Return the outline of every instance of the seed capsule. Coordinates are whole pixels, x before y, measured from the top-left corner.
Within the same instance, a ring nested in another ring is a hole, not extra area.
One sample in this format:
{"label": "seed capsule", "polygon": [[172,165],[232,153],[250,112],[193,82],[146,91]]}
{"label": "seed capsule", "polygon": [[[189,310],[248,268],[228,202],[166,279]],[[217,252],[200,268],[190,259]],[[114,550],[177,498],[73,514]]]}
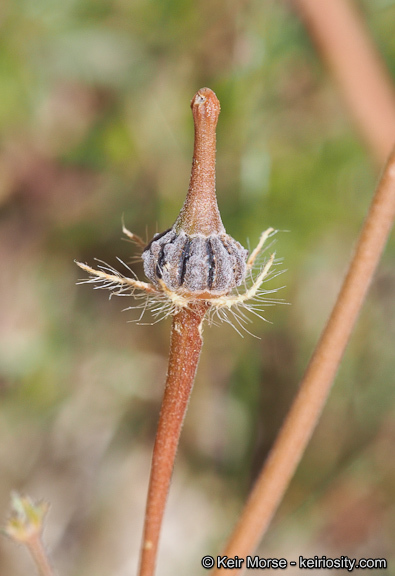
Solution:
{"label": "seed capsule", "polygon": [[160,279],[169,290],[188,292],[197,294],[208,292],[215,294],[225,294],[242,283],[246,274],[246,260],[249,253],[239,243],[226,233],[214,234],[207,236],[199,234],[188,236],[182,229],[178,234],[173,228],[155,236],[142,253],[145,275],[157,286]]}
{"label": "seed capsule", "polygon": [[191,102],[195,131],[194,150],[190,182],[187,196],[182,209],[173,227],[163,233],[156,235],[144,250],[142,255],[145,273],[155,286],[159,286],[161,281],[171,291],[196,295],[208,293],[215,295],[226,294],[243,282],[246,274],[246,263],[248,252],[235,240],[226,233],[218,208],[215,190],[216,125],[220,111],[220,104],[214,92],[207,88],[202,88],[195,95]]}

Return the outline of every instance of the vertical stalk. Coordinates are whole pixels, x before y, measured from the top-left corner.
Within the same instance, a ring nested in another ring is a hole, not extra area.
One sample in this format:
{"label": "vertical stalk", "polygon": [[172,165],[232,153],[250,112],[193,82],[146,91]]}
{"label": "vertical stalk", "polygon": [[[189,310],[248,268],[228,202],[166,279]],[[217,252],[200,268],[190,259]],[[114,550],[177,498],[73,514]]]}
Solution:
{"label": "vertical stalk", "polygon": [[[205,314],[210,306],[207,302],[194,299],[192,294],[188,294],[191,298],[189,306],[176,313],[173,319],[167,378],[153,454],[140,562],[139,576],[153,576],[155,568],[160,532],[176,454],[181,430],[193,384],[202,345],[201,327]],[[220,111],[220,104],[214,92],[208,88],[202,88],[195,95],[191,102],[195,132],[193,158],[189,189],[182,209],[173,227],[177,234],[181,231],[190,237],[198,235],[209,236],[216,233],[225,232],[218,208],[215,189],[216,128]],[[184,247],[181,270],[190,256],[188,249]]]}
{"label": "vertical stalk", "polygon": [[160,532],[176,454],[181,430],[194,381],[202,344],[201,327],[208,305],[203,302],[182,310],[174,316],[172,327],[168,370],[165,389],[152,459],[150,480],[149,485],[139,571],[139,576],[153,576],[155,568]]}

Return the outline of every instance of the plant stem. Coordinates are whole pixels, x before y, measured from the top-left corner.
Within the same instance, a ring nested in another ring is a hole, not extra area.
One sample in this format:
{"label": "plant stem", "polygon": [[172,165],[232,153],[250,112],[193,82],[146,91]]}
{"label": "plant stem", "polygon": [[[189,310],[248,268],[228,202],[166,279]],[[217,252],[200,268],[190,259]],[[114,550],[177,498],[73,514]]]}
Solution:
{"label": "plant stem", "polygon": [[141,576],[154,576],[160,532],[176,454],[181,430],[194,381],[202,344],[201,327],[208,305],[202,302],[181,311],[174,316],[172,327],[168,370],[165,389],[152,459],[150,480],[148,492],[139,574]]}
{"label": "plant stem", "polygon": [[51,567],[43,545],[40,535],[41,534],[35,533],[28,540],[27,538],[25,542],[31,554],[38,569],[40,576],[54,576],[54,574]]}
{"label": "plant stem", "polygon": [[[370,283],[391,230],[395,215],[395,150],[394,148],[376,191],[365,222],[351,263],[336,303],[308,366],[297,396],[248,500],[243,512],[224,552],[229,557],[237,556],[244,558],[253,552],[266,530],[283,496],[306,447],[319,418],[346,346],[366,295]],[[232,574],[237,574],[241,570],[237,570]]]}
{"label": "plant stem", "polygon": [[390,152],[394,142],[395,124],[395,95],[391,79],[360,15],[355,2],[339,0],[293,0],[317,46],[333,75],[342,93],[350,114],[363,137],[381,166]]}

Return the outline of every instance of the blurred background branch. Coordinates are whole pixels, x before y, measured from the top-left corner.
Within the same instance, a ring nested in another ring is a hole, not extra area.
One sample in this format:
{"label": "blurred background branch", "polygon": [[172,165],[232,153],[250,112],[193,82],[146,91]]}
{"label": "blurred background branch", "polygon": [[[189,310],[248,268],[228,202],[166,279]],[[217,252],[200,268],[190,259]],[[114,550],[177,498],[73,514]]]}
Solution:
{"label": "blurred background branch", "polygon": [[351,116],[372,154],[381,166],[388,156],[395,142],[395,93],[392,81],[372,40],[356,2],[348,0],[325,0],[318,2],[311,0],[294,0],[297,8],[323,59],[328,66],[341,92]]}

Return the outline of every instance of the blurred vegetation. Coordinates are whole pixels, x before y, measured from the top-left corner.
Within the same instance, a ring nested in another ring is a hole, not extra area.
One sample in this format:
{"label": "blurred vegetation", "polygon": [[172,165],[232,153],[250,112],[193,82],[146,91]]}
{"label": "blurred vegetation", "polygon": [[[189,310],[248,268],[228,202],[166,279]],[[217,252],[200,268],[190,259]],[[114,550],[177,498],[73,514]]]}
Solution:
{"label": "blurred vegetation", "polygon": [[[219,550],[287,411],[309,357],[333,303],[379,173],[357,135],[337,91],[294,11],[287,2],[208,0],[4,0],[0,6],[0,290],[0,514],[5,519],[12,489],[52,502],[45,537],[60,575],[127,576],[136,570],[151,452],[165,375],[170,320],[152,326],[131,324],[134,313],[120,311],[133,302],[75,284],[82,275],[72,260],[92,262],[95,256],[116,266],[116,255],[128,262],[135,253],[132,244],[121,239],[121,215],[129,229],[146,238],[172,225],[186,195],[192,154],[193,126],[188,100],[205,84],[217,92],[222,108],[218,130],[217,192],[223,220],[230,235],[254,247],[262,230],[270,226],[280,229],[275,246],[285,272],[266,287],[285,286],[278,295],[292,305],[270,308],[264,313],[272,325],[255,320],[250,330],[261,339],[239,336],[228,326],[206,327],[204,350],[178,456],[162,540],[158,576],[202,572],[200,556]],[[395,558],[394,380],[394,243],[392,239],[380,267],[321,422],[260,553],[292,559],[312,555]],[[394,1],[359,2],[390,73],[395,76]],[[4,576],[32,574],[32,567],[25,551],[4,538],[0,543],[0,574]],[[141,263],[132,268],[143,279]]]}

